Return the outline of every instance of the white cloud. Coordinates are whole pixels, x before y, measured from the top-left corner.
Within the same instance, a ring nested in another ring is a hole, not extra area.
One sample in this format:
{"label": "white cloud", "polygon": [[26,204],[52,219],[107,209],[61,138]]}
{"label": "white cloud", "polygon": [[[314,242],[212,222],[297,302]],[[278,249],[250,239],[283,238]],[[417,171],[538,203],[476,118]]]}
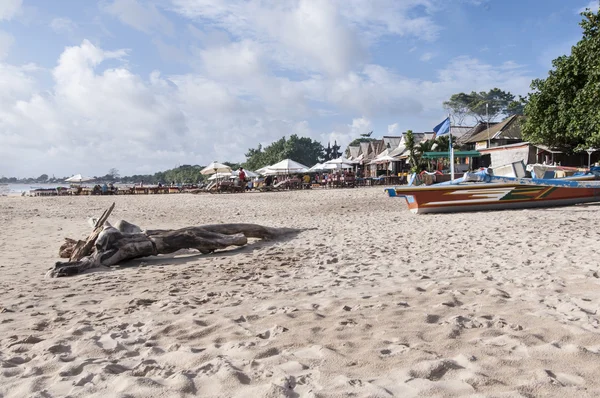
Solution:
{"label": "white cloud", "polygon": [[332,144],[337,143],[342,149],[343,152],[349,143],[361,134],[367,133],[373,130],[373,126],[371,120],[363,117],[353,119],[351,124],[337,126],[334,130],[329,133],[320,135],[321,141],[325,144],[330,143]]}
{"label": "white cloud", "polygon": [[[1,75],[12,78],[0,81],[4,99],[3,114],[0,118],[0,138],[9,145],[3,147],[2,168],[9,165],[15,149],[25,148],[42,156],[49,162],[64,164],[57,170],[68,175],[70,167],[89,167],[89,154],[98,154],[98,167],[106,167],[110,164],[124,163],[128,152],[133,159],[144,153],[151,153],[159,159],[167,153],[173,158],[185,152],[185,140],[178,139],[187,133],[185,118],[178,106],[172,103],[173,89],[163,80],[158,77],[146,81],[122,68],[107,69],[97,73],[96,68],[104,61],[125,56],[125,51],[106,52],[85,40],[80,46],[66,48],[52,73],[55,83],[54,91],[47,93],[35,90],[31,76],[16,67],[0,71]],[[74,156],[73,165],[66,166],[61,160],[65,156]]]}
{"label": "white cloud", "polygon": [[143,32],[147,33],[158,32],[170,35],[174,35],[174,28],[170,20],[163,15],[154,4],[146,4],[137,0],[113,0],[112,3],[103,6],[103,10],[116,17],[123,23]]}
{"label": "white cloud", "polygon": [[432,0],[379,0],[368,2],[357,0],[338,0],[322,2],[311,0],[268,2],[253,0],[233,0],[225,2],[214,0],[170,0],[175,11],[188,18],[196,20],[205,27],[216,27],[229,32],[232,37],[242,37],[246,40],[251,40],[264,48],[264,54],[270,54],[270,61],[282,68],[322,73],[332,76],[343,75],[368,61],[368,44],[379,37],[387,35],[409,36],[424,40],[433,40],[437,37],[438,27],[423,9],[431,11],[435,8]]}
{"label": "white cloud", "polygon": [[397,123],[393,123],[395,124],[388,125],[387,134],[387,135],[392,136],[398,135],[400,132],[399,124]]}
{"label": "white cloud", "polygon": [[60,33],[72,33],[78,28],[77,24],[68,18],[64,17],[59,18],[55,18],[51,21],[49,25],[55,32]]}
{"label": "white cloud", "polygon": [[5,59],[8,54],[11,48],[14,43],[14,37],[10,34],[6,32],[2,31],[0,31],[0,60]]}
{"label": "white cloud", "polygon": [[421,55],[420,60],[424,62],[428,62],[429,61],[435,57],[435,54],[431,52],[426,52]]}
{"label": "white cloud", "polygon": [[[378,0],[367,2],[360,0],[337,0],[338,5],[344,14],[351,22],[360,26],[362,31],[374,37],[390,34],[402,36],[412,36],[429,41],[435,40],[438,36],[440,27],[431,18],[431,13],[439,9],[438,1],[434,0]],[[422,8],[425,12],[418,12]]]}
{"label": "white cloud", "polygon": [[[153,172],[186,163],[204,164],[212,160],[242,161],[247,149],[295,133],[344,146],[360,134],[373,130],[378,119],[397,120],[409,128],[412,120],[427,119],[437,123],[443,100],[458,91],[487,90],[495,86],[523,95],[532,79],[522,66],[509,62],[491,65],[469,57],[459,57],[444,65],[432,79],[408,78],[394,69],[378,65],[368,58],[368,47],[380,36],[410,36],[410,42],[435,39],[438,31],[425,24],[444,2],[437,0],[379,0],[368,2],[334,0],[322,3],[312,0],[269,2],[254,0],[171,0],[174,10],[192,21],[182,26],[196,41],[196,47],[188,48],[184,42],[164,43],[158,32],[173,32],[173,26],[156,6],[141,0],[112,0],[103,9],[135,28],[153,35],[151,39],[165,59],[181,61],[192,59],[193,72],[171,75],[154,72],[148,76],[141,76],[128,67],[129,50],[108,51],[87,41],[64,50],[51,73],[53,87],[43,84],[49,77],[32,65],[17,66],[0,63],[0,169],[10,169],[22,176],[50,173],[65,175],[72,173],[103,174],[112,167],[120,168],[122,174]],[[66,32],[71,25],[65,20],[56,20],[51,26]],[[387,126],[389,134],[396,134],[398,123]]]}
{"label": "white cloud", "polygon": [[598,12],[599,8],[599,4],[597,0],[590,0],[588,4],[587,5],[576,10],[576,13],[579,14],[587,10],[588,9],[592,11],[593,12]]}
{"label": "white cloud", "polygon": [[22,5],[23,0],[2,0],[0,3],[0,21],[5,20],[10,20],[20,13]]}
{"label": "white cloud", "polygon": [[[495,67],[467,57],[454,59],[434,80],[408,79],[378,65],[367,65],[358,72],[349,72],[340,77],[313,76],[297,81],[275,76],[248,61],[239,65],[252,65],[241,79],[231,79],[222,75],[185,74],[166,77],[155,71],[146,79],[125,68],[127,50],[106,51],[84,40],[81,45],[65,49],[52,73],[54,88],[47,92],[37,85],[36,66],[15,67],[0,63],[0,142],[0,169],[18,170],[19,175],[38,175],[47,171],[61,176],[76,172],[102,174],[112,167],[118,167],[123,174],[150,172],[172,167],[179,163],[206,163],[212,160],[242,160],[247,149],[260,143],[267,144],[285,135],[296,133],[331,142],[336,141],[343,147],[355,137],[373,129],[372,118],[377,116],[410,117],[439,111],[441,102],[457,91],[484,90],[498,86],[518,94],[524,93],[530,80],[523,68],[510,62]],[[320,134],[307,120],[319,119],[321,108],[343,115],[365,115]],[[109,61],[123,65],[106,69],[104,65]],[[387,130],[395,132],[398,125],[390,125]],[[92,153],[95,162],[89,161]]]}
{"label": "white cloud", "polygon": [[206,72],[215,77],[223,77],[233,79],[244,79],[262,74],[266,72],[266,68],[263,62],[266,57],[261,46],[254,42],[249,40],[242,40],[244,41],[230,43],[223,46],[216,46],[204,49],[199,51],[199,55]]}

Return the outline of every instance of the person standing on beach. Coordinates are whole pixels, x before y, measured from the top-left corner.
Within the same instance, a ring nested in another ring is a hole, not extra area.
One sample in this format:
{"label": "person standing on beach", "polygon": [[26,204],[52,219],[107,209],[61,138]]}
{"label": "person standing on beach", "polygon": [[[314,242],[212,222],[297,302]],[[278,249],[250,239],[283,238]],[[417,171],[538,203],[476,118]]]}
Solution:
{"label": "person standing on beach", "polygon": [[238,176],[240,184],[240,186],[244,187],[246,178],[246,175],[244,170],[242,166],[241,168],[240,166]]}

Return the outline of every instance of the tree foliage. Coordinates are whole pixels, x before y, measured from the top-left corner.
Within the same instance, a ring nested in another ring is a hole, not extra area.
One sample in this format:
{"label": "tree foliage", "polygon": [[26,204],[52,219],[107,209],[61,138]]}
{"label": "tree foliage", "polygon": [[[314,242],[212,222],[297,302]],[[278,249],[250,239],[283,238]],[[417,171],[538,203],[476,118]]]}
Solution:
{"label": "tree foliage", "polygon": [[112,177],[114,179],[118,179],[120,177],[119,170],[115,168],[111,168],[108,173],[108,175]]}
{"label": "tree foliage", "polygon": [[473,91],[469,94],[465,93],[461,93],[453,94],[449,100],[443,103],[444,108],[449,111],[455,125],[463,125],[467,117],[472,117],[478,122],[492,121],[501,116],[504,117],[523,113],[524,99],[522,98],[516,99],[514,95],[497,88],[494,88],[487,92],[477,92]]}
{"label": "tree foliage", "polygon": [[233,170],[237,170],[243,165],[240,163],[236,163],[224,161],[225,162],[221,162],[225,165],[228,166]]}
{"label": "tree foliage", "polygon": [[256,170],[288,158],[308,166],[314,165],[320,161],[322,157],[324,148],[322,144],[307,137],[299,137],[295,134],[287,138],[283,137],[264,148],[259,144],[257,148],[250,148],[246,154],[246,162],[242,165],[247,169],[252,170]]}
{"label": "tree foliage", "polygon": [[[414,135],[412,131],[408,130],[405,136],[405,146],[408,151],[408,160],[413,172],[426,168],[427,162],[423,155],[426,152],[449,152],[450,145],[449,144],[449,135],[438,136],[435,140],[428,140],[416,143]],[[455,143],[453,138],[453,145],[455,150],[459,149]]]}
{"label": "tree foliage", "polygon": [[[152,174],[124,176],[122,177],[118,175],[118,170],[112,169],[104,176],[95,177],[93,183],[109,182],[118,183],[128,183],[128,184],[144,182],[144,184],[156,184],[160,183],[167,184],[174,182],[180,184],[193,184],[203,180],[205,178],[200,173],[203,167],[198,165],[183,165],[176,168],[170,169]],[[0,178],[0,182],[5,183],[22,183],[45,182],[55,183],[69,185],[64,181],[69,177],[49,178],[45,173],[36,179],[34,178],[18,179],[13,177],[9,178],[4,177]]]}
{"label": "tree foliage", "polygon": [[408,161],[411,167],[411,171],[413,172],[417,171],[420,160],[417,155],[418,151],[415,137],[412,130],[408,130],[405,134],[404,138],[404,142],[405,146],[408,151]]}
{"label": "tree foliage", "polygon": [[528,95],[528,101],[525,107],[526,118],[523,124],[523,137],[532,142],[569,150],[575,150],[600,146],[600,107],[598,106],[600,98],[600,45],[600,12],[585,11],[581,14],[584,18],[580,23],[583,30],[583,37],[571,50],[571,54],[562,56],[554,60],[546,79],[535,79],[530,86],[533,92]]}

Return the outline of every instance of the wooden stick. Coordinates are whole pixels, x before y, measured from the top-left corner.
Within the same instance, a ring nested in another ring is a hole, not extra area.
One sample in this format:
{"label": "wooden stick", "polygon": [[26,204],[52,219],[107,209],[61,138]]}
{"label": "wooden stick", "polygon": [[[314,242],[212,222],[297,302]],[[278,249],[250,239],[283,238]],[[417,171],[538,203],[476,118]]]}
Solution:
{"label": "wooden stick", "polygon": [[115,201],[109,208],[105,210],[101,217],[98,219],[92,232],[85,241],[78,241],[73,251],[69,260],[71,262],[78,261],[87,256],[91,254],[93,248],[98,236],[103,229],[103,226],[112,212],[115,206]]}

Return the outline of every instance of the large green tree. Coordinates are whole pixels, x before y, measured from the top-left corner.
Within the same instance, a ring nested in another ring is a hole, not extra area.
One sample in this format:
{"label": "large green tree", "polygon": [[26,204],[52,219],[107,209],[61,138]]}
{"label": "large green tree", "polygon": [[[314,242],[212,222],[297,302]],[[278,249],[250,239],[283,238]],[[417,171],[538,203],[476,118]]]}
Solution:
{"label": "large green tree", "polygon": [[523,99],[516,99],[514,95],[509,92],[504,91],[497,88],[494,88],[489,91],[462,93],[453,94],[448,101],[443,102],[444,108],[450,113],[455,125],[463,125],[465,121],[468,117],[473,118],[478,122],[493,121],[500,116],[504,117],[523,113]]}
{"label": "large green tree", "polygon": [[568,150],[574,150],[600,146],[600,13],[586,11],[581,14],[584,19],[579,23],[583,29],[583,37],[571,50],[571,54],[562,56],[553,61],[553,66],[546,79],[537,79],[532,82],[531,89],[525,109],[526,118],[523,124],[523,135],[526,140]]}
{"label": "large green tree", "polygon": [[260,145],[256,148],[250,148],[246,154],[246,161],[243,166],[250,170],[256,170],[265,166],[273,164],[287,158],[294,160],[308,166],[311,166],[319,162],[323,153],[323,148],[322,144],[307,137],[299,137],[295,134],[287,138],[283,137],[264,148]]}

